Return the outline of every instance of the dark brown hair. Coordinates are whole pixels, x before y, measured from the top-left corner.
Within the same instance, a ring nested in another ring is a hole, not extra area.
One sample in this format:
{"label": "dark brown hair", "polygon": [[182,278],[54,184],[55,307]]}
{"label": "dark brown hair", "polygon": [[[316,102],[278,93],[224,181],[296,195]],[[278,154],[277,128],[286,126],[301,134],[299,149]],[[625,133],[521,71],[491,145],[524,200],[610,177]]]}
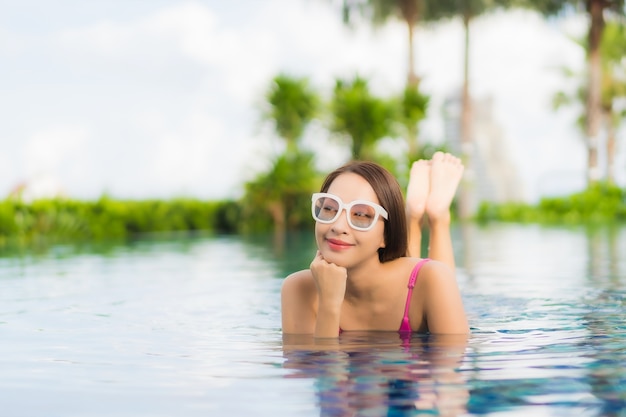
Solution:
{"label": "dark brown hair", "polygon": [[389,261],[406,255],[408,247],[408,240],[405,208],[403,196],[399,183],[391,173],[380,165],[370,161],[350,161],[332,172],[326,177],[321,187],[321,192],[327,192],[334,180],[339,176],[345,173],[354,173],[365,179],[372,187],[381,205],[388,213],[389,220],[385,221],[384,232],[385,247],[379,249],[379,258],[381,262]]}

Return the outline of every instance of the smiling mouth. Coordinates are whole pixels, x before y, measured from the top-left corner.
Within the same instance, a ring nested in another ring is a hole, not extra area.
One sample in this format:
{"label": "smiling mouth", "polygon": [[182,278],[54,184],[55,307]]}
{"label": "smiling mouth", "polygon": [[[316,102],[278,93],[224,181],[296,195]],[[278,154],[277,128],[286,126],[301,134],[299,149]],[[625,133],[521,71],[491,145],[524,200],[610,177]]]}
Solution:
{"label": "smiling mouth", "polygon": [[332,246],[346,248],[353,246],[354,245],[338,240],[330,239],[326,239],[327,243]]}

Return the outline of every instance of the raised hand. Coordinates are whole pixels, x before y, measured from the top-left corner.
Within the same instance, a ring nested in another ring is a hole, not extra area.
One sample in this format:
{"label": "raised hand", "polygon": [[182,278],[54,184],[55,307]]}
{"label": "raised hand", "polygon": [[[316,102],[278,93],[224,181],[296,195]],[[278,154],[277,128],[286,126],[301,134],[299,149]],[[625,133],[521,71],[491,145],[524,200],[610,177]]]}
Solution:
{"label": "raised hand", "polygon": [[319,301],[315,326],[315,337],[323,338],[336,337],[340,328],[341,309],[346,291],[347,276],[347,272],[346,268],[338,266],[325,260],[319,250],[310,266],[311,271],[317,288]]}
{"label": "raised hand", "polygon": [[344,298],[346,288],[347,276],[347,272],[346,268],[338,266],[336,264],[327,262],[323,257],[320,251],[319,250],[310,265],[311,271],[316,284],[320,301],[340,306]]}

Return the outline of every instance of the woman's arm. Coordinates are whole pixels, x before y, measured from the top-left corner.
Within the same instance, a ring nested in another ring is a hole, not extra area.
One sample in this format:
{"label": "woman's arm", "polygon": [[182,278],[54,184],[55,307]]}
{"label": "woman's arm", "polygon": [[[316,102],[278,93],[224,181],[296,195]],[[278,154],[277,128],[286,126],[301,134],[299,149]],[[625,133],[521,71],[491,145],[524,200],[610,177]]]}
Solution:
{"label": "woman's arm", "polygon": [[347,280],[347,269],[328,262],[324,259],[319,250],[310,266],[311,272],[318,296],[318,303],[315,330],[314,334],[316,338],[336,338],[339,334],[341,309],[345,295]]}
{"label": "woman's arm", "polygon": [[435,334],[469,334],[469,328],[461,296],[454,273],[450,267],[442,262],[430,261],[424,266],[419,278],[419,290],[422,294],[423,300],[424,315],[429,332]]}

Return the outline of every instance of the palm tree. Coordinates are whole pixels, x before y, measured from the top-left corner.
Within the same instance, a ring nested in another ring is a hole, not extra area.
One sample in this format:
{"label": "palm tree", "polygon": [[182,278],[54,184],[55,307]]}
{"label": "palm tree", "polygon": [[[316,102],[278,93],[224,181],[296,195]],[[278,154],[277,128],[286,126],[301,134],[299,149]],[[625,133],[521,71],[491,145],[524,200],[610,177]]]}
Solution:
{"label": "palm tree", "polygon": [[344,137],[349,138],[351,146],[351,154],[353,159],[375,159],[374,149],[377,142],[382,138],[393,135],[393,125],[397,117],[392,103],[372,95],[369,89],[368,81],[356,75],[353,80],[348,81],[337,79],[335,85],[332,99],[330,104],[331,116],[330,130]]}
{"label": "palm tree", "polygon": [[415,29],[420,22],[429,21],[435,21],[447,16],[451,13],[452,9],[449,5],[455,0],[343,0],[342,10],[344,23],[350,24],[352,20],[352,16],[355,11],[370,20],[375,26],[379,26],[385,23],[392,18],[396,18],[401,20],[406,24],[408,39],[408,53],[407,86],[416,86],[420,79],[415,70],[415,58],[414,47]]}
{"label": "palm tree", "polygon": [[491,10],[509,6],[511,2],[508,0],[457,0],[451,5],[453,8],[450,12],[460,16],[463,23],[464,30],[463,67],[463,79],[461,93],[461,105],[460,128],[461,157],[466,167],[467,172],[471,174],[465,176],[465,186],[460,188],[459,209],[459,214],[461,218],[469,218],[472,214],[473,207],[470,201],[473,193],[471,181],[473,168],[473,141],[474,143],[472,122],[473,116],[473,108],[470,89],[469,63],[470,47],[470,25],[474,18]]}
{"label": "palm tree", "polygon": [[[601,102],[601,115],[600,124],[606,128],[607,136],[607,181],[614,182],[614,163],[616,151],[616,132],[626,116],[626,109],[620,109],[615,104],[620,100],[626,98],[626,74],[623,63],[626,58],[626,26],[616,22],[607,22],[603,34],[600,45],[601,67],[603,75],[600,94]],[[564,92],[557,92],[553,99],[554,108],[557,109],[565,105],[588,102],[589,89],[588,80],[585,73],[578,74],[566,68],[562,68],[565,77],[579,79],[579,86],[573,94],[568,94]],[[577,119],[577,125],[585,132],[587,118],[585,112]],[[587,50],[589,47],[588,40],[584,39],[576,41],[579,45]]]}
{"label": "palm tree", "polygon": [[420,92],[417,86],[407,85],[398,101],[398,105],[399,121],[404,131],[408,147],[408,158],[407,162],[409,163],[417,159],[420,152],[420,144],[418,140],[418,127],[420,122],[425,118],[430,98],[430,97]]}
{"label": "palm tree", "polygon": [[295,216],[303,211],[295,209],[296,204],[313,191],[317,173],[315,169],[313,155],[300,149],[299,142],[310,122],[317,116],[320,106],[319,96],[310,86],[307,78],[297,78],[282,73],[273,78],[265,95],[266,105],[262,115],[267,120],[273,123],[276,132],[286,143],[286,151],[274,159],[268,172],[260,174],[253,180],[245,184],[245,194],[243,200],[243,212],[249,222],[259,221],[259,214],[264,211],[270,214],[276,235],[281,237],[290,225],[297,225],[299,220]]}
{"label": "palm tree", "polygon": [[[276,236],[283,236],[287,229],[300,226],[303,221],[301,214],[306,212],[309,202],[308,198],[313,191],[318,180],[318,174],[314,167],[314,158],[311,152],[298,151],[294,153],[283,153],[274,160],[269,171],[260,174],[253,180],[245,184],[245,194],[243,202],[243,213],[250,223],[263,222],[264,213],[268,213],[272,220]],[[301,205],[305,200],[307,207]]]}
{"label": "palm tree", "polygon": [[[472,103],[470,93],[469,68],[470,23],[473,18],[489,10],[510,5],[511,0],[369,0],[357,1],[343,0],[343,7],[344,22],[349,23],[352,13],[356,11],[369,18],[374,25],[384,24],[389,18],[395,17],[405,22],[408,30],[408,65],[407,88],[418,86],[420,77],[415,73],[414,52],[414,29],[422,22],[431,22],[460,15],[464,26],[464,51],[463,82],[461,96],[460,137],[462,158],[469,172],[472,162]],[[469,217],[471,208],[469,203],[471,190],[467,187],[462,187],[461,196],[460,213],[462,217]],[[410,160],[414,154],[413,149],[413,143],[417,143],[417,125],[414,134],[416,138],[408,137],[410,153]]]}
{"label": "palm tree", "polygon": [[596,182],[600,177],[598,166],[598,140],[602,119],[602,60],[600,46],[605,26],[605,15],[612,13],[623,17],[626,13],[624,0],[520,0],[515,3],[517,4],[533,8],[548,16],[554,16],[576,10],[584,10],[589,18],[589,23],[587,37],[588,47],[587,62],[588,66],[587,77],[588,93],[586,97],[585,127],[588,152],[588,180],[590,184]]}
{"label": "palm tree", "polygon": [[474,18],[489,11],[510,6],[511,1],[507,0],[457,0],[450,4],[451,9],[445,14],[460,16],[464,27],[463,70],[463,83],[461,95],[461,106],[462,110],[460,128],[461,144],[470,144],[472,139],[471,126],[472,111],[471,100],[469,74],[470,31],[470,25]]}
{"label": "palm tree", "polygon": [[320,99],[310,86],[307,78],[297,78],[282,73],[273,78],[265,97],[269,108],[265,111],[264,118],[273,122],[277,134],[286,141],[287,152],[291,153],[297,150],[298,141],[301,137],[306,127],[317,114],[320,106]]}
{"label": "palm tree", "polygon": [[619,109],[615,104],[618,100],[626,98],[626,71],[624,70],[626,61],[626,24],[615,22],[608,22],[604,30],[601,46],[602,66],[603,70],[602,89],[602,108],[603,120],[607,130],[607,179],[610,183],[614,183],[615,177],[615,156],[617,152],[617,130],[626,117],[626,108]]}

